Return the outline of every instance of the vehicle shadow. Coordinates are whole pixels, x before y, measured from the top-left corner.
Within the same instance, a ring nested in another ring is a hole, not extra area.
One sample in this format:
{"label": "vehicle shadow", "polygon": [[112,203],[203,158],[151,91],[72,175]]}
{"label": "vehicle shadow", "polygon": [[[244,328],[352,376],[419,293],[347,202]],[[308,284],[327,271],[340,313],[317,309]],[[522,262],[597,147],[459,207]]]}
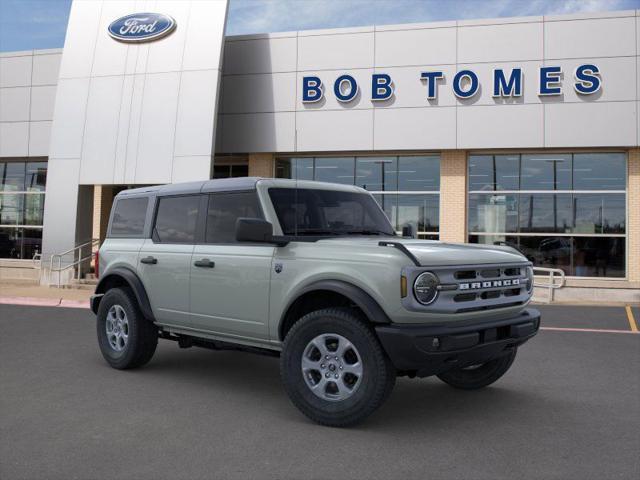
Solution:
{"label": "vehicle shadow", "polygon": [[[504,418],[519,419],[529,423],[534,416],[542,414],[541,405],[545,403],[545,409],[554,408],[564,410],[562,405],[551,405],[553,401],[538,394],[530,388],[522,389],[519,379],[517,386],[510,382],[508,373],[505,378],[494,385],[478,391],[464,391],[451,388],[434,377],[423,379],[398,378],[395,389],[385,405],[362,424],[353,428],[359,431],[402,432],[427,428],[434,430],[448,429],[456,422],[501,422]],[[277,358],[238,352],[217,352],[194,348],[189,350],[180,350],[175,346],[171,345],[164,348],[140,373],[146,377],[171,378],[174,386],[185,385],[193,392],[205,397],[214,392],[224,391],[231,402],[237,401],[250,402],[278,417],[274,420],[292,422],[314,424],[295,411],[282,387]]]}

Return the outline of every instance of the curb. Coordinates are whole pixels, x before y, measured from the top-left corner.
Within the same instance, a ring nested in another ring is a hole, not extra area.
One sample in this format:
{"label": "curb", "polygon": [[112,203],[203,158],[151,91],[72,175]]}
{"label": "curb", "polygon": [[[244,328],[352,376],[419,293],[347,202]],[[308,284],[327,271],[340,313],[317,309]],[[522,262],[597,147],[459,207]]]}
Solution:
{"label": "curb", "polygon": [[66,300],[61,298],[51,299],[32,297],[0,297],[0,304],[47,307],[57,307],[72,308],[89,309],[89,300]]}

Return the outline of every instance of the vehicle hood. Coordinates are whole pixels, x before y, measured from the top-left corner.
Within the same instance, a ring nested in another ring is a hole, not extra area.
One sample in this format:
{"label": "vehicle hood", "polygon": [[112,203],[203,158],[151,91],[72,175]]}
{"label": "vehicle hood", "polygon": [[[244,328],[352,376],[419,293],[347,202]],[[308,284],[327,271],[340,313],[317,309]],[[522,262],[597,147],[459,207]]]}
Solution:
{"label": "vehicle hood", "polygon": [[512,247],[504,246],[492,246],[469,244],[445,243],[436,241],[409,239],[394,237],[371,236],[373,237],[344,237],[332,239],[320,240],[321,243],[330,243],[336,246],[353,247],[360,246],[364,249],[373,248],[393,248],[377,246],[381,241],[396,242],[403,245],[417,258],[421,265],[428,266],[435,266],[481,264],[519,263],[527,261],[526,257]]}

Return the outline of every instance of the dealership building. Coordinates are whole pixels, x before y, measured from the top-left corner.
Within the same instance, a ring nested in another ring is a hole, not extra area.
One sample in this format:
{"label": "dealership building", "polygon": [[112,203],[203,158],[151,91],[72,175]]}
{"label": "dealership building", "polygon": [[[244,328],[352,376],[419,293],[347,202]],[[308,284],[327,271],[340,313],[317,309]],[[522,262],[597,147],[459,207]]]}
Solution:
{"label": "dealership building", "polygon": [[560,269],[566,273],[566,287],[556,293],[558,298],[640,301],[640,10],[571,15],[391,25],[225,37],[227,0],[145,1],[74,0],[63,49],[0,53],[0,278],[32,278],[52,282],[49,259],[56,253],[55,274],[64,284],[74,276],[75,246],[104,236],[114,195],[124,189],[137,186],[241,176],[296,178],[359,185],[372,192],[398,232],[408,225],[419,238],[452,242],[513,245],[539,266]]}

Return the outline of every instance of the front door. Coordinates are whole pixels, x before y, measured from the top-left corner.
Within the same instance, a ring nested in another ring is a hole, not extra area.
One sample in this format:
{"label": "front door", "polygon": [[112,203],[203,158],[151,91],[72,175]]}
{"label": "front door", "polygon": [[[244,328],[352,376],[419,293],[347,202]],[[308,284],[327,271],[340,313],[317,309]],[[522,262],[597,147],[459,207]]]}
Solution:
{"label": "front door", "polygon": [[239,243],[235,241],[235,225],[238,217],[262,218],[256,191],[213,194],[209,195],[204,244],[195,245],[192,257],[190,290],[191,306],[191,319],[193,328],[228,337],[232,339],[239,337],[263,340],[268,338],[269,284],[274,247],[270,245]]}
{"label": "front door", "polygon": [[156,320],[163,325],[189,326],[189,286],[192,255],[195,241],[200,195],[164,196],[159,198],[152,238],[145,241],[138,258],[138,268]]}

